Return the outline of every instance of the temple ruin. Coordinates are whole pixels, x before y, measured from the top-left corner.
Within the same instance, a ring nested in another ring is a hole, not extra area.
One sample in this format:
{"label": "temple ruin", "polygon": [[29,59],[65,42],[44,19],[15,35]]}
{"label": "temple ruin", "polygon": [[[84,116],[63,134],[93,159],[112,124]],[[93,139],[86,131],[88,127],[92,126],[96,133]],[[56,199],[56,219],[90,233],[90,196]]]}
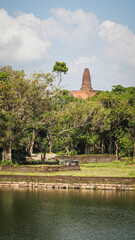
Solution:
{"label": "temple ruin", "polygon": [[97,90],[93,90],[92,88],[91,79],[90,73],[88,68],[85,68],[83,73],[82,84],[82,85],[80,90],[74,90],[69,92],[74,96],[74,97],[79,98],[79,97],[85,99],[89,98],[87,97],[91,97],[93,96],[98,92]]}

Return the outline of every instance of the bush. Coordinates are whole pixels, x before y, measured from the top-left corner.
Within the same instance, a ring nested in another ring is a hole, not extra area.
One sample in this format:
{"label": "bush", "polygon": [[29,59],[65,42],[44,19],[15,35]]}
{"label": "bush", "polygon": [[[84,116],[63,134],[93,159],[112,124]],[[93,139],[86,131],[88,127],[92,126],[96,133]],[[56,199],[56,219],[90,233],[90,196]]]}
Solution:
{"label": "bush", "polygon": [[61,152],[57,152],[57,156],[65,156],[66,154],[66,153],[59,151]]}
{"label": "bush", "polygon": [[15,166],[19,166],[21,165],[17,162],[15,162],[14,164]]}
{"label": "bush", "polygon": [[3,166],[12,166],[13,164],[14,163],[10,160],[5,160],[7,161],[4,161],[0,164]]}
{"label": "bush", "polygon": [[71,152],[70,150],[70,156],[72,156],[77,155],[77,151],[76,150],[72,150]]}

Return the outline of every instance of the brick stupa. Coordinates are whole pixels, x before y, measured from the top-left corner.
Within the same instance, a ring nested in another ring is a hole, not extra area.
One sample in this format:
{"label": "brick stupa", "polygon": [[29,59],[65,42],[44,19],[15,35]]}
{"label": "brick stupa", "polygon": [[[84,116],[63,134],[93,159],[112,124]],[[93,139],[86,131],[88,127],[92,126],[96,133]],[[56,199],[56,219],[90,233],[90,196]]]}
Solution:
{"label": "brick stupa", "polygon": [[97,90],[93,90],[92,88],[91,81],[90,73],[88,68],[85,68],[84,70],[82,82],[82,86],[80,90],[78,90],[70,91],[70,92],[74,97],[79,98],[79,97],[85,99],[89,98],[87,97],[91,97],[93,96],[98,92]]}

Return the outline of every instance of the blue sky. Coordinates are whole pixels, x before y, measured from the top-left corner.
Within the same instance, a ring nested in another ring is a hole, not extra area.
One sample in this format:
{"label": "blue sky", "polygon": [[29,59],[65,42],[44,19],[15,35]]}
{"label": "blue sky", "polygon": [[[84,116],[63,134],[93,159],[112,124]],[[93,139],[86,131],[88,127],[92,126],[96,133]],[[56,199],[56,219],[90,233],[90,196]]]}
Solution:
{"label": "blue sky", "polygon": [[81,85],[83,71],[85,67],[89,68],[91,75],[93,89],[106,90],[110,90],[113,85],[121,84],[126,87],[131,86],[135,86],[135,0],[45,0],[0,0],[0,32],[2,33],[0,39],[0,65],[10,65],[16,69],[23,69],[27,72],[38,71],[51,72],[55,61],[65,61],[69,69],[68,74],[64,76],[62,83],[64,88],[71,90],[76,90],[80,89]]}

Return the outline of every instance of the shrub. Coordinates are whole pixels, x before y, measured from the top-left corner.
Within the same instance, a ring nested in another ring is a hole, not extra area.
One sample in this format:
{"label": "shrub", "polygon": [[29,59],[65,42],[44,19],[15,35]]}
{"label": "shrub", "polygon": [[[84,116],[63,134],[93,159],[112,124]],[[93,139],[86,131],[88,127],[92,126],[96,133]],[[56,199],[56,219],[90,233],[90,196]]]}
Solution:
{"label": "shrub", "polygon": [[57,152],[57,156],[65,156],[66,154],[66,153],[59,151],[61,152]]}
{"label": "shrub", "polygon": [[0,164],[3,166],[12,166],[13,164],[14,163],[10,160],[5,160],[7,161],[4,161]]}
{"label": "shrub", "polygon": [[77,155],[77,151],[76,150],[72,150],[71,152],[70,150],[70,156],[72,156]]}

